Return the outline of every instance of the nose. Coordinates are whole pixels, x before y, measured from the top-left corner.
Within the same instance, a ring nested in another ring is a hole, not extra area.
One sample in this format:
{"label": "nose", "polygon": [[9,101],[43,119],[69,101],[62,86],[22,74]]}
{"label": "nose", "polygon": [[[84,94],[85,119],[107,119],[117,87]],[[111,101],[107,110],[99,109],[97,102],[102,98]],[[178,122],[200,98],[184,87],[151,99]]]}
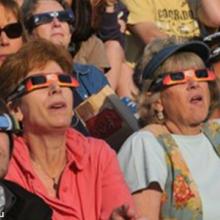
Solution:
{"label": "nose", "polygon": [[189,78],[187,81],[188,88],[190,89],[197,88],[199,86],[199,82],[193,79],[194,78]]}
{"label": "nose", "polygon": [[57,17],[55,17],[54,19],[53,17],[52,23],[55,27],[56,25],[56,27],[61,25],[61,23]]}
{"label": "nose", "polygon": [[8,46],[9,44],[9,39],[4,31],[1,31],[0,36],[0,46],[4,47],[2,46]]}
{"label": "nose", "polygon": [[58,94],[62,92],[62,90],[59,84],[57,83],[59,82],[54,81],[52,82],[51,83],[49,87],[49,95],[51,95]]}

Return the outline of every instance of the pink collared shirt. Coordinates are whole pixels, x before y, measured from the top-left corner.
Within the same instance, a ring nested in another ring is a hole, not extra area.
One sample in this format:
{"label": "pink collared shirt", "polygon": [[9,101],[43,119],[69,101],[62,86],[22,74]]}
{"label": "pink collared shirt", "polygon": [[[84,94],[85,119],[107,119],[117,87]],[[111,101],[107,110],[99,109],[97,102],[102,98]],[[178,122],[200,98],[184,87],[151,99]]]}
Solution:
{"label": "pink collared shirt", "polygon": [[24,141],[21,137],[15,139],[15,145],[12,157],[6,178],[15,182],[16,182],[28,190],[42,197],[47,204],[53,209],[53,220],[104,220],[108,218],[112,211],[114,209],[125,203],[133,207],[132,199],[119,167],[115,152],[107,145],[104,141],[92,138],[87,138],[82,135],[73,129],[68,129],[67,134],[67,151],[68,163],[65,168],[62,175],[58,192],[59,196],[59,199],[48,196],[46,189],[38,177],[33,170],[29,156],[28,149]]}

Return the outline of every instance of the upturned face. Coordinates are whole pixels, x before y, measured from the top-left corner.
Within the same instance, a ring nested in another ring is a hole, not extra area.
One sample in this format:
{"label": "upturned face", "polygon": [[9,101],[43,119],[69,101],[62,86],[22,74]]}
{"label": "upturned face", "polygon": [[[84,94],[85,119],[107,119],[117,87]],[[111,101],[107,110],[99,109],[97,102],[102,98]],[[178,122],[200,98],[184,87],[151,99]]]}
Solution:
{"label": "upturned face", "polygon": [[163,112],[166,119],[166,123],[172,124],[179,129],[182,130],[181,128],[186,128],[184,129],[195,127],[195,128],[199,127],[206,118],[208,114],[210,103],[210,93],[209,89],[208,82],[204,81],[202,83],[192,79],[188,79],[187,82],[170,86],[165,89],[161,92],[160,101],[160,108]]}
{"label": "upturned face", "polygon": [[[60,87],[57,81],[53,81],[45,88],[37,89],[23,96],[20,100],[19,108],[22,115],[21,119],[24,127],[24,132],[36,132],[40,133],[55,131],[65,131],[70,125],[73,114],[72,108],[73,104],[73,98],[71,89],[67,87]],[[60,74],[64,72],[61,68],[56,62],[52,61],[47,63],[45,67],[38,69],[39,68],[34,69],[28,73],[27,77],[34,76],[38,74],[47,75],[50,73]]]}
{"label": "upturned face", "polygon": [[[61,45],[62,45],[67,48],[70,42],[71,38],[71,33],[69,24],[67,22],[61,21],[57,18],[54,18],[51,22],[40,25],[33,29],[33,36],[35,36],[43,38],[48,40],[56,44]],[[50,0],[44,1],[40,1],[39,2],[35,11],[34,10],[34,15],[49,12],[64,11],[64,8],[56,1]]]}

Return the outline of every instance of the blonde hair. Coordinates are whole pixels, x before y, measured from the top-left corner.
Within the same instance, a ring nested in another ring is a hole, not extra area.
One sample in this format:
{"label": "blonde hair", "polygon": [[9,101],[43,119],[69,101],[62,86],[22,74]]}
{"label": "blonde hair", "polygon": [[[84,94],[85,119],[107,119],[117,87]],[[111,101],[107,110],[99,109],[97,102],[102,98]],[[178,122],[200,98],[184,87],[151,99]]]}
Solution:
{"label": "blonde hair", "polygon": [[[160,91],[156,92],[149,92],[149,87],[153,81],[160,75],[165,73],[178,71],[187,69],[191,68],[194,69],[198,69],[205,68],[205,64],[203,60],[196,54],[192,52],[185,52],[181,51],[175,53],[169,57],[167,59],[154,73],[152,79],[148,79],[144,80],[142,77],[141,88],[137,99],[138,111],[140,118],[139,122],[141,127],[147,124],[152,123],[163,124],[165,119],[162,120],[158,118],[156,111],[154,107],[154,103],[160,98]],[[156,40],[146,47],[144,54],[137,67],[139,71],[143,74],[143,70],[148,63],[152,58],[155,55],[162,49],[167,46],[173,45],[173,43],[177,44],[184,41],[174,38],[170,38],[166,40]],[[211,96],[211,104],[210,108],[211,110],[215,104],[219,102],[219,98],[217,86],[217,82],[210,82],[209,85]]]}

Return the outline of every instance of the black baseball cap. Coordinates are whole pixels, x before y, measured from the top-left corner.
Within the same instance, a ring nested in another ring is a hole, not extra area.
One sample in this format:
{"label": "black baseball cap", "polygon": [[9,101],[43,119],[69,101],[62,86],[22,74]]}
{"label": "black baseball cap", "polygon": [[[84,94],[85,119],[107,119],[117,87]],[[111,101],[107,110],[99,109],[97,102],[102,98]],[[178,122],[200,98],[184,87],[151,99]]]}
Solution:
{"label": "black baseball cap", "polygon": [[145,67],[143,71],[143,79],[152,79],[154,78],[154,74],[157,69],[171,56],[179,52],[192,52],[196,54],[203,60],[206,65],[210,54],[210,50],[208,46],[204,43],[201,41],[193,40],[195,41],[191,41],[181,44],[172,44],[166,47],[161,50],[154,56],[152,58]]}

